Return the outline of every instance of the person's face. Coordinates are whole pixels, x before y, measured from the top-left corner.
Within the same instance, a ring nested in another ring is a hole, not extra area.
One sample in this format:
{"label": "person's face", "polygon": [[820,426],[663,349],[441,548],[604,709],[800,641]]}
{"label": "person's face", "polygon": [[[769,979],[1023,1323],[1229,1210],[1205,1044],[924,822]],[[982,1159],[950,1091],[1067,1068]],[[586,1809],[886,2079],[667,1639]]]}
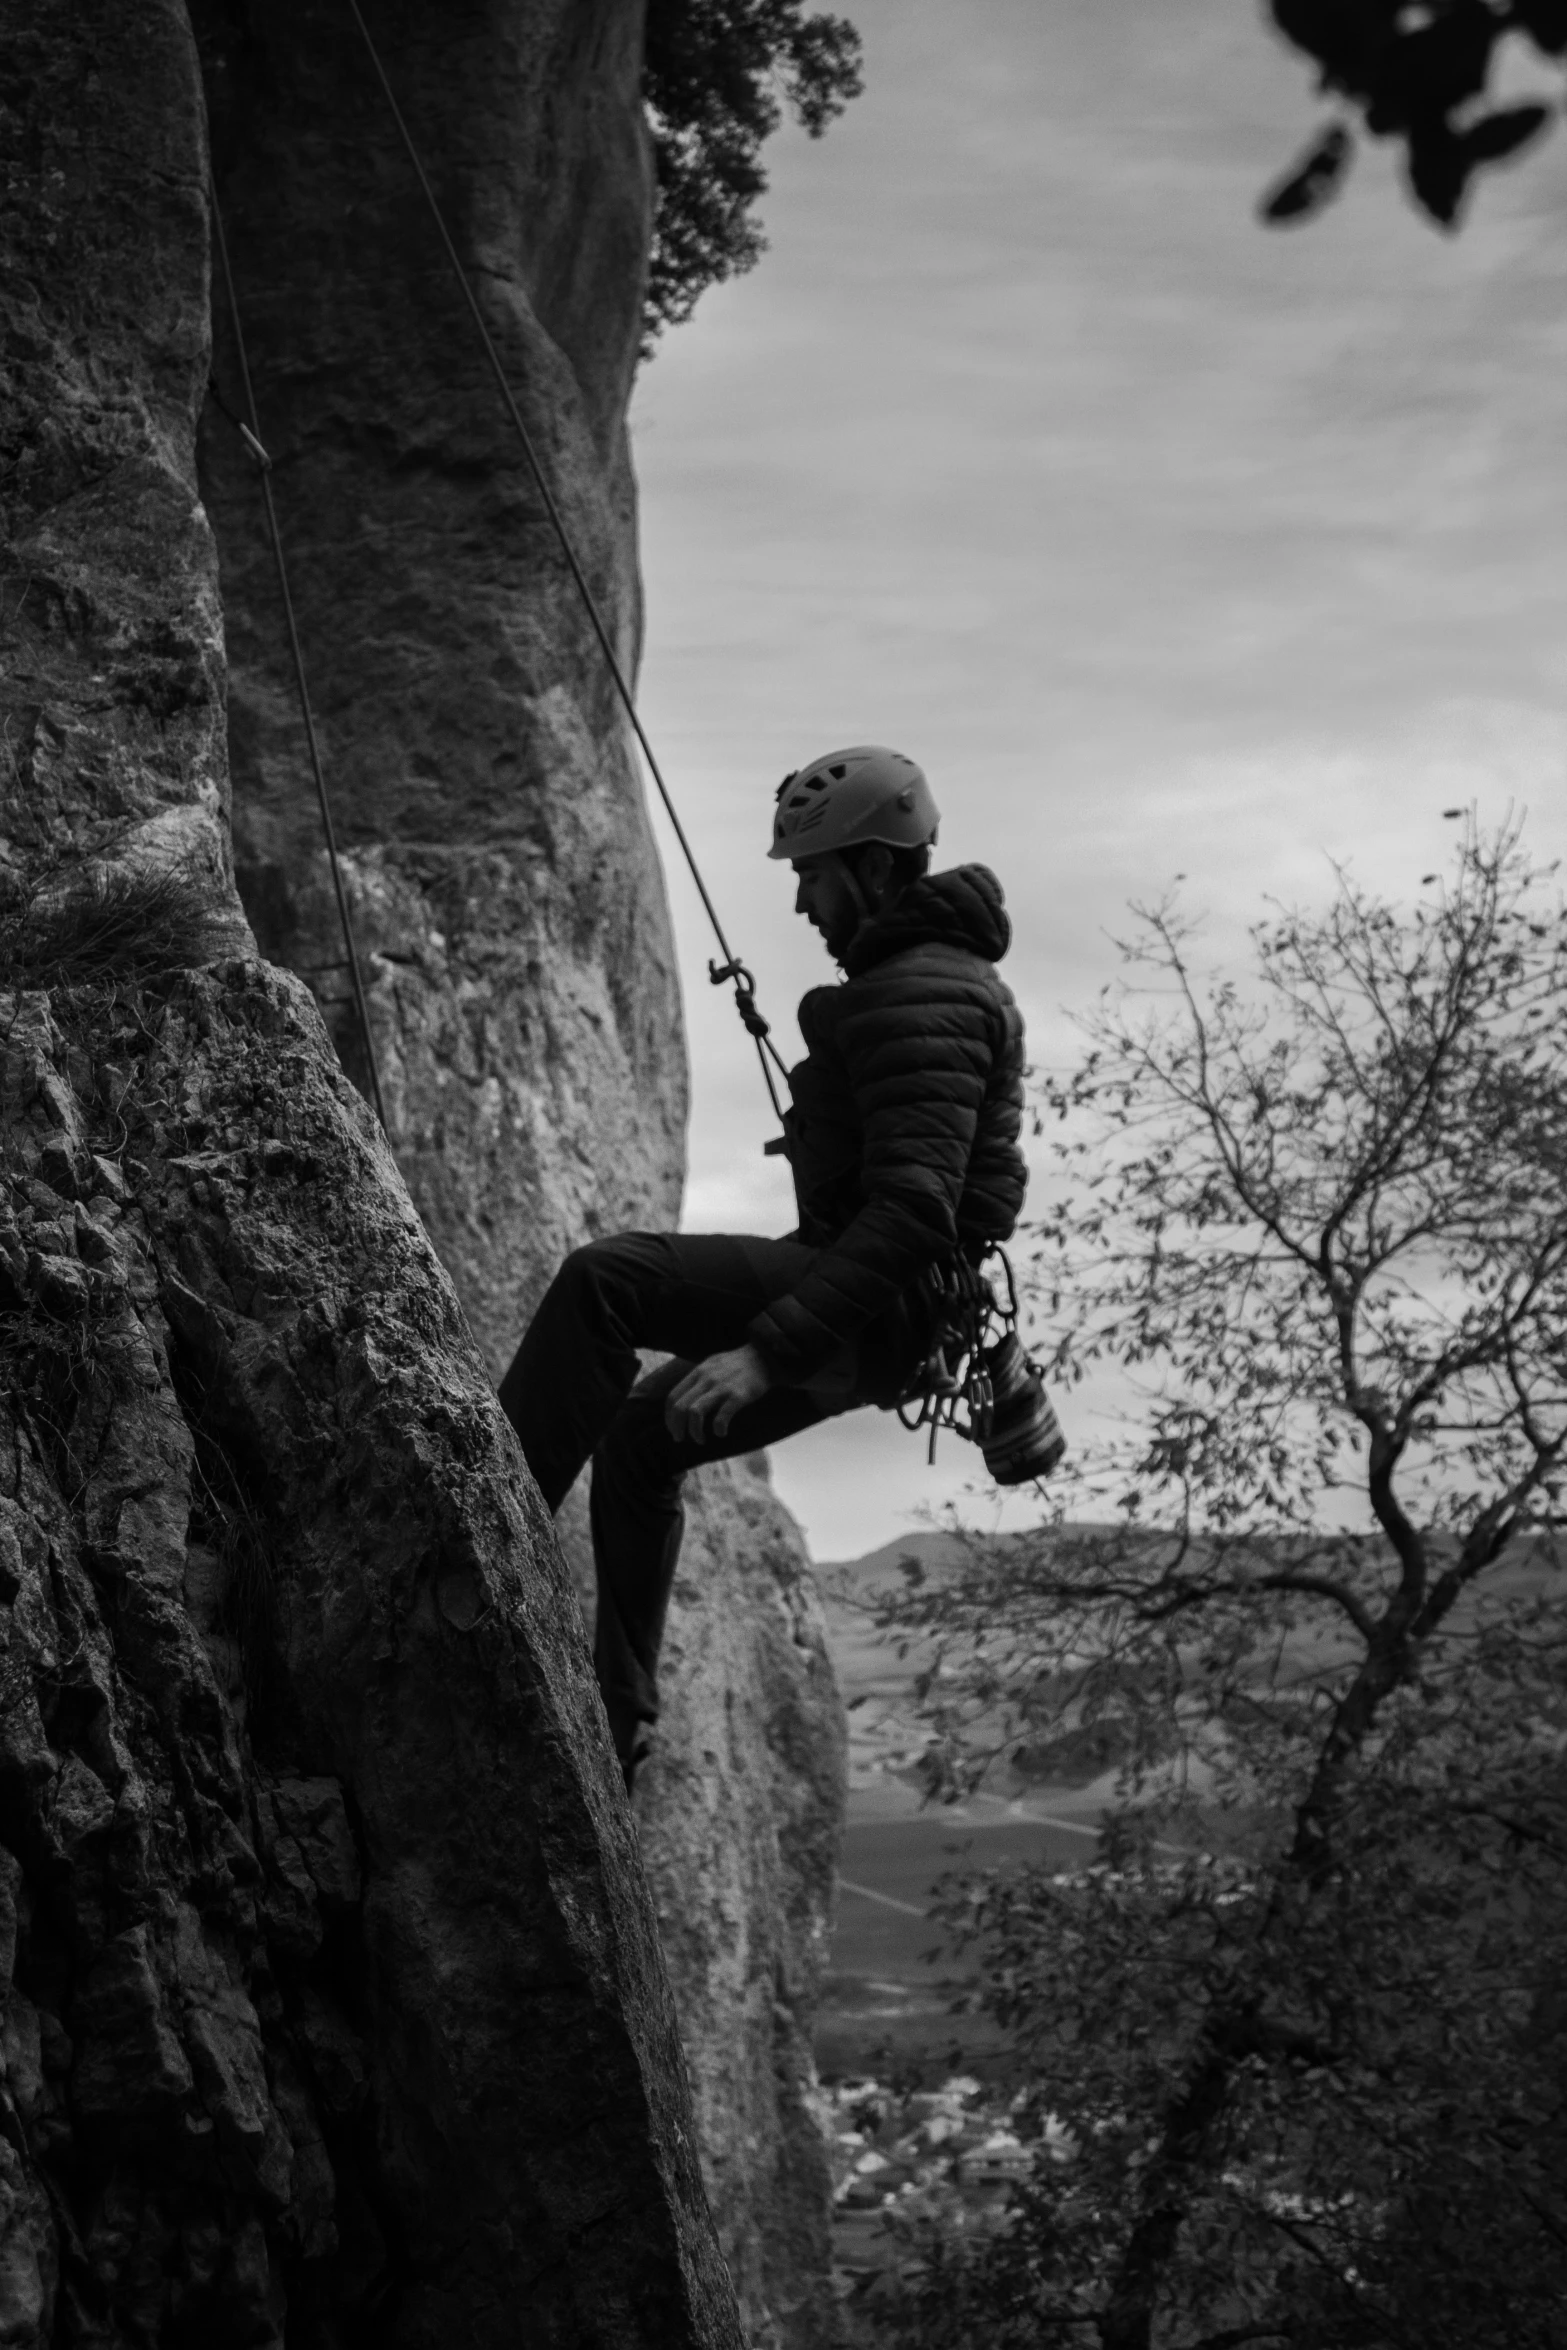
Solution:
{"label": "person's face", "polygon": [[794,867],[797,884],[795,909],[818,930],[831,954],[837,956],[850,944],[863,914],[838,855],[830,853],[796,860]]}

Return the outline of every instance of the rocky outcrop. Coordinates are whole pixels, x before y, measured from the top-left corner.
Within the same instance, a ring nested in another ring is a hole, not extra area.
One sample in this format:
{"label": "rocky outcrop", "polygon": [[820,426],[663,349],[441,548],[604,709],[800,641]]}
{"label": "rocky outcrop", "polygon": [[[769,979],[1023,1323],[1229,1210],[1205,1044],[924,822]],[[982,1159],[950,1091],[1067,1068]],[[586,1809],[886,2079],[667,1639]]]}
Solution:
{"label": "rocky outcrop", "polygon": [[662,1677],[666,1710],[636,1797],[643,1849],[687,2052],[704,2176],[753,2350],[822,2350],[836,2339],[829,2226],[832,2187],[810,2038],[829,1957],[848,1752],[844,1711],[799,1530],[756,1461],[724,1464],[693,1481],[688,1530],[672,1599]]}
{"label": "rocky outcrop", "polygon": [[[582,1237],[638,1222],[670,1226],[678,1210],[686,1100],[683,1034],[665,897],[639,783],[605,666],[347,9],[294,0],[260,9],[197,0],[221,203],[358,931],[398,1160],[494,1369],[504,1368],[549,1266]],[[395,0],[372,10],[379,45],[626,668],[634,668],[639,628],[634,492],[624,421],[638,341],[649,215],[649,163],[639,95],[641,9],[630,0]],[[202,479],[219,538],[230,653],[236,844],[241,891],[264,951],[308,978],[351,1074],[364,1075],[257,485],[244,446],[214,404],[205,417]],[[230,407],[238,401],[236,353],[219,305],[215,374]]]}
{"label": "rocky outcrop", "polygon": [[[660,1663],[661,1714],[650,1758],[638,1773],[635,1813],[687,2056],[703,2174],[751,2350],[828,2350],[839,2338],[831,2275],[829,2148],[812,2052],[812,2032],[829,1959],[847,1775],[847,1724],[819,1598],[799,1528],[772,1490],[765,1454],[694,1475],[686,1488],[687,1527]],[[592,1626],[593,1572],[584,1480],[559,1520],[586,1625]]]}
{"label": "rocky outcrop", "polygon": [[[370,990],[394,1144],[411,1191],[497,1377],[561,1254],[596,1231],[674,1223],[682,1173],[686,1075],[662,882],[608,679],[347,13],[286,0],[262,14],[198,0],[221,195]],[[829,2340],[826,2167],[809,2109],[809,2034],[831,1900],[843,1730],[797,1532],[763,1484],[727,1470],[695,1482],[691,1544],[672,1613],[659,1762],[638,1802],[699,2114],[704,2176],[754,2340],[808,2350]],[[639,9],[625,0],[473,0],[441,12],[394,2],[373,11],[378,41],[627,665],[635,659],[638,612],[633,491],[623,422],[639,327],[649,188],[637,85]],[[237,436],[209,407],[202,472],[220,540],[233,667],[233,750],[240,887],[264,948],[310,982],[350,1070],[363,1075],[255,482]],[[217,375],[233,405],[236,359],[219,318]]]}
{"label": "rocky outcrop", "polygon": [[0,2338],[11,2344],[251,2343],[311,2345],[739,2345],[734,2303],[710,2225],[658,1936],[560,1560],[453,1292],[372,1119],[341,1073],[303,984],[254,960],[227,874],[222,660],[211,537],[194,489],[194,425],[206,377],[206,223],[201,103],[189,27],[174,0],[86,0],[10,12],[0,25],[7,204],[3,331],[5,700],[0,929],[0,1666]]}
{"label": "rocky outcrop", "polygon": [[206,373],[206,209],[200,175],[201,95],[182,15],[172,3],[86,16],[74,36],[46,9],[11,8],[0,23],[0,166],[4,179],[0,442],[0,543],[6,659],[0,673],[0,776],[6,794],[0,844],[0,907],[79,880],[93,859],[182,868],[214,948],[245,951],[251,940],[232,889],[223,636],[212,538],[195,506],[190,451],[192,404]]}
{"label": "rocky outcrop", "polygon": [[17,1944],[6,2041],[13,2109],[11,2185],[33,2249],[24,2294],[38,2321],[13,2341],[280,2340],[374,2321],[387,2344],[735,2342],[698,2176],[672,2008],[560,1561],[447,1285],[366,1114],[333,1068],[299,985],[250,962],[11,1001],[3,1032],[12,1218],[0,1231],[10,1306],[0,1523],[8,1614],[1,1793]]}

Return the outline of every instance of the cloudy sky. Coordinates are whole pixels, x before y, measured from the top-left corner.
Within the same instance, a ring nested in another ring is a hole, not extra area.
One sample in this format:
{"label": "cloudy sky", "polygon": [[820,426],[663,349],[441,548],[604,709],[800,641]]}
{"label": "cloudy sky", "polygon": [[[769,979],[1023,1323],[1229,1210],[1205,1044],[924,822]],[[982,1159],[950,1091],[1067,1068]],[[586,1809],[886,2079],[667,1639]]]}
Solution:
{"label": "cloudy sky", "polygon": [[[1247,0],[838,0],[865,36],[867,93],[819,144],[785,133],[769,148],[768,254],[751,276],[711,292],[645,372],[633,413],[649,610],[641,706],[725,914],[792,1058],[796,997],[829,973],[765,847],[777,778],[820,750],[866,738],[901,746],[925,763],[944,811],[940,862],[983,858],[1005,879],[1018,936],[1006,970],[1027,1011],[1036,1061],[1059,1065],[1074,1051],[1069,1015],[1111,977],[1125,905],[1183,874],[1222,951],[1269,896],[1321,898],[1332,858],[1405,895],[1451,848],[1441,808],[1472,799],[1489,820],[1522,801],[1539,851],[1567,845],[1567,138],[1486,182],[1461,237],[1446,240],[1408,210],[1386,155],[1363,156],[1343,201],[1305,231],[1263,232],[1254,204],[1318,119],[1304,65],[1265,32]],[[780,1232],[794,1220],[750,1046],[706,978],[701,910],[663,835],[686,977],[694,1082],[688,1226]],[[890,1538],[961,1491],[975,1456],[948,1438],[935,1470],[890,1419],[862,1413],[782,1448],[774,1472],[820,1558],[849,1556]]]}

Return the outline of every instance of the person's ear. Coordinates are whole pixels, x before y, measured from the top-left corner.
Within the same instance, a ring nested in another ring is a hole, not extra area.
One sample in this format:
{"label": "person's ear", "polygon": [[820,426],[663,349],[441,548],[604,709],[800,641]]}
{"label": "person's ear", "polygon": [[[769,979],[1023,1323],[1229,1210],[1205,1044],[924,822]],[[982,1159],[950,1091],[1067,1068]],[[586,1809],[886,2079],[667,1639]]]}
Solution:
{"label": "person's ear", "polygon": [[862,853],[859,869],[861,883],[868,897],[877,903],[884,897],[890,885],[893,859],[890,850],[883,843],[871,843]]}

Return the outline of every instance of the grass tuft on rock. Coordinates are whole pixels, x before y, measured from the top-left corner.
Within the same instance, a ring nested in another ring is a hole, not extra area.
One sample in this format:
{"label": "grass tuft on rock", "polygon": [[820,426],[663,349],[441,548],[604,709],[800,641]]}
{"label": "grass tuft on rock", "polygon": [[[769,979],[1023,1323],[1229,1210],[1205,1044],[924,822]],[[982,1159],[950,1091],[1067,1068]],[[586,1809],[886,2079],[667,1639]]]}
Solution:
{"label": "grass tuft on rock", "polygon": [[96,866],[64,883],[54,880],[32,894],[0,892],[0,985],[45,988],[87,985],[165,970],[191,968],[212,960],[218,948],[218,926],[207,887],[191,867]]}

